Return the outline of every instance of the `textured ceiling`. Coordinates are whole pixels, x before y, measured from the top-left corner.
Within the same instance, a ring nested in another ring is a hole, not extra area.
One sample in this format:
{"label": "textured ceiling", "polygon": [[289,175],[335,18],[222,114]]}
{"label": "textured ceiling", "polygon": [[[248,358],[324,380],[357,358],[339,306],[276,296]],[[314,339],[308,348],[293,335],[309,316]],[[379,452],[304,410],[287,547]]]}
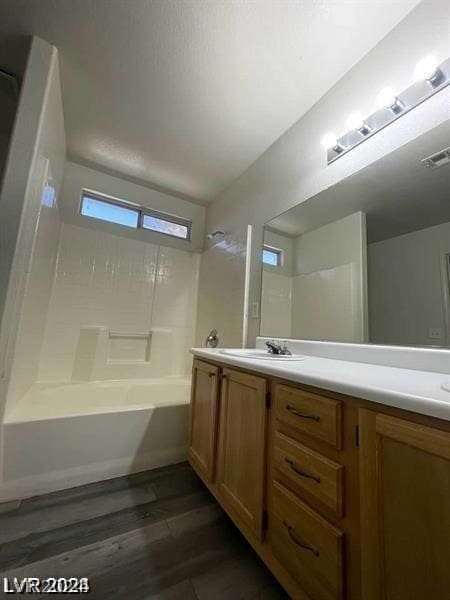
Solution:
{"label": "textured ceiling", "polygon": [[35,34],[59,48],[69,157],[94,164],[142,182],[148,182],[204,202],[211,200],[245,170],[417,4],[415,0],[0,0],[0,34]]}

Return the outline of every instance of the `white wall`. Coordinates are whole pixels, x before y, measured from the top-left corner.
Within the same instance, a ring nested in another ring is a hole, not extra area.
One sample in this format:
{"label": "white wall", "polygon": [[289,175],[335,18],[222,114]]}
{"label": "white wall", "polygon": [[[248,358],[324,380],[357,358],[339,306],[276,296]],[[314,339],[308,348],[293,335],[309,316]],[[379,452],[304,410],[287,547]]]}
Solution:
{"label": "white wall", "polygon": [[[445,261],[445,255],[450,253],[450,222],[368,245],[369,306],[370,324],[370,341],[383,344],[450,345],[448,294],[448,284]],[[442,329],[442,339],[432,339],[429,335],[430,328]]]}
{"label": "white wall", "polygon": [[[364,112],[372,112],[377,91],[389,84],[402,90],[412,82],[415,63],[422,57],[432,52],[442,61],[448,54],[448,4],[446,0],[424,0],[390,33],[351,70],[303,117],[280,138],[232,185],[217,198],[208,211],[207,230],[222,229],[230,232],[237,231],[245,222],[253,225],[252,263],[255,267],[252,272],[250,283],[250,303],[260,300],[261,269],[258,257],[262,244],[262,225],[279,214],[315,195],[361,169],[448,119],[448,104],[450,90],[442,91],[329,166],[326,163],[326,154],[320,145],[320,139],[326,130],[335,130],[338,134],[345,130],[345,122],[349,113],[356,108]],[[259,319],[251,319],[249,326],[249,341],[253,342],[259,328]]]}
{"label": "white wall", "polygon": [[[64,176],[64,188],[61,203],[61,215],[64,222],[84,227],[111,233],[136,240],[169,246],[183,250],[201,251],[203,247],[205,216],[206,211],[205,207],[169,195],[87,167],[67,161]],[[170,237],[146,230],[136,230],[86,217],[80,214],[80,205],[82,190],[87,189],[98,192],[141,205],[146,207],[176,215],[192,221],[191,241],[187,241]]]}
{"label": "white wall", "polygon": [[[52,291],[39,370],[39,381],[71,380],[74,374],[75,358],[81,328],[97,326],[121,333],[153,333],[150,345],[151,355],[149,364],[139,366],[139,356],[133,357],[132,338],[121,348],[116,348],[115,354],[119,359],[122,352],[128,353],[129,364],[115,364],[111,378],[160,375],[184,375],[189,367],[188,349],[194,343],[199,254],[135,240],[89,228],[64,223],[61,234],[56,275]],[[154,370],[156,364],[165,368],[163,372]]]}
{"label": "white wall", "polygon": [[65,157],[65,139],[57,53],[56,49],[41,40],[33,38],[21,93],[17,116],[11,143],[0,203],[1,212],[0,229],[1,294],[6,292],[6,283],[9,279],[0,336],[0,360],[2,369],[4,401],[8,389],[8,402],[12,402],[32,384],[37,376],[39,356],[50,293],[59,234],[58,208],[43,205],[43,188],[47,182],[54,188],[56,198],[59,191]]}

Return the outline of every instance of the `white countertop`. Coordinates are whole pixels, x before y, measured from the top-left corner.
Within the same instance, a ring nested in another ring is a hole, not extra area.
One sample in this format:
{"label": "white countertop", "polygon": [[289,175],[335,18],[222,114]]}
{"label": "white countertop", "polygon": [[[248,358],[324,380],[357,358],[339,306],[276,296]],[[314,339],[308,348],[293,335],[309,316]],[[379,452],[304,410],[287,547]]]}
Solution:
{"label": "white countertop", "polygon": [[198,357],[245,369],[336,392],[442,419],[450,420],[450,393],[441,387],[445,382],[450,383],[450,374],[443,373],[340,360],[307,355],[304,361],[282,363],[250,358],[243,358],[221,353],[221,349],[193,348],[190,352]]}

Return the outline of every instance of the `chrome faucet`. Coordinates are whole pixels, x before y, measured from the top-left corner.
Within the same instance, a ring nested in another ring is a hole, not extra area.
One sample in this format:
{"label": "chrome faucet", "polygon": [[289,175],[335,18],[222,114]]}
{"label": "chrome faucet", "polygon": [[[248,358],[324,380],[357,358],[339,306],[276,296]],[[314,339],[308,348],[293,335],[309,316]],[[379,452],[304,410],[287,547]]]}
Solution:
{"label": "chrome faucet", "polygon": [[212,329],[208,336],[207,337],[205,343],[206,347],[211,348],[215,348],[218,346],[219,340],[218,333],[216,329]]}
{"label": "chrome faucet", "polygon": [[271,354],[282,355],[292,355],[291,351],[288,349],[288,345],[287,341],[280,343],[274,340],[270,340],[265,343],[268,348],[268,352]]}

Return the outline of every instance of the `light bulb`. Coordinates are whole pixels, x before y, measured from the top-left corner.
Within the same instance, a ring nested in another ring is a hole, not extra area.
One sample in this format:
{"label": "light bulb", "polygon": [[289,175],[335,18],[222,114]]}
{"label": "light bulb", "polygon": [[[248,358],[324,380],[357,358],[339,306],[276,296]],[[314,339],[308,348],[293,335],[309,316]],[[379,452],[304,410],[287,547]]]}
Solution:
{"label": "light bulb", "polygon": [[365,136],[371,132],[371,128],[364,119],[360,111],[355,111],[348,116],[347,122],[347,126],[352,130],[357,130],[361,134]]}
{"label": "light bulb", "polygon": [[327,150],[338,147],[338,141],[336,135],[332,132],[327,132],[323,137],[321,141],[321,146]]}
{"label": "light bulb", "polygon": [[389,108],[395,104],[397,100],[397,96],[392,88],[386,87],[381,90],[378,94],[376,99],[376,103],[379,108]]}
{"label": "light bulb", "polygon": [[358,130],[364,127],[365,123],[364,119],[360,111],[353,111],[349,116],[347,120],[347,125],[350,129],[354,129]]}
{"label": "light bulb", "polygon": [[434,79],[438,73],[439,69],[437,61],[435,57],[431,55],[427,55],[419,61],[415,68],[414,75],[416,80],[424,79],[430,81]]}
{"label": "light bulb", "polygon": [[386,108],[390,110],[395,114],[399,113],[404,109],[404,105],[395,93],[393,89],[388,87],[381,90],[378,94],[376,99],[376,103],[379,109]]}

